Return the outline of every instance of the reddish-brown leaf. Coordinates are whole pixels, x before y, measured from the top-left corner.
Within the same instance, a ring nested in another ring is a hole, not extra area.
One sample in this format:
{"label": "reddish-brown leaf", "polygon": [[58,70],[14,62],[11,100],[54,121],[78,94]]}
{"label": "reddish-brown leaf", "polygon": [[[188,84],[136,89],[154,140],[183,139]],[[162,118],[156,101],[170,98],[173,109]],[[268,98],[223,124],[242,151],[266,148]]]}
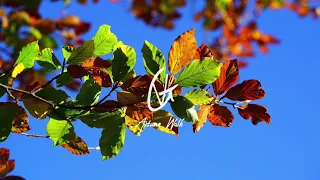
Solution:
{"label": "reddish-brown leaf", "polygon": [[194,59],[198,59],[206,57],[208,57],[212,58],[213,56],[213,55],[210,49],[204,44],[202,44],[196,51],[195,56],[194,54]]}
{"label": "reddish-brown leaf", "polygon": [[263,106],[256,104],[248,104],[238,108],[238,110],[239,114],[245,119],[247,120],[251,118],[252,123],[255,125],[259,124],[258,123],[263,121],[267,123],[267,124],[271,124],[270,123],[271,116],[267,113],[267,108],[266,108]]}
{"label": "reddish-brown leaf", "polygon": [[209,116],[208,114],[208,119],[213,125],[217,126],[230,127],[234,119],[234,117],[230,110],[227,107],[223,106],[219,106],[218,104],[214,104],[216,105],[211,106]]}
{"label": "reddish-brown leaf", "polygon": [[1,163],[0,164],[0,177],[4,177],[4,176],[12,171],[15,167],[15,161],[13,160],[8,160],[8,161]]}
{"label": "reddish-brown leaf", "polygon": [[244,101],[247,100],[255,100],[260,99],[265,96],[265,92],[261,87],[261,83],[257,80],[246,80],[239,84],[233,87],[228,90],[225,96],[226,97],[232,100]]}
{"label": "reddish-brown leaf", "polygon": [[[127,80],[126,82],[121,85],[121,88],[126,91],[130,92],[140,97],[147,94],[149,90],[150,85],[153,77],[151,75],[147,74],[145,75],[137,76],[137,77]],[[163,85],[162,85],[157,81],[156,80],[155,85],[158,92],[159,92],[163,91]]]}
{"label": "reddish-brown leaf", "polygon": [[182,92],[182,87],[179,86],[177,87],[173,90],[173,94],[180,95]]}
{"label": "reddish-brown leaf", "polygon": [[71,77],[76,78],[82,78],[82,77],[87,75],[87,71],[82,67],[78,65],[70,65],[67,67],[68,73],[69,73]]}
{"label": "reddish-brown leaf", "polygon": [[199,122],[195,122],[193,125],[193,132],[195,133],[197,132],[203,127],[206,122],[208,116],[210,112],[211,106],[207,105],[203,106],[200,106],[199,109],[197,113],[199,120]]}
{"label": "reddish-brown leaf", "polygon": [[12,127],[11,131],[15,133],[23,133],[28,131],[29,129],[30,131],[30,125],[29,127],[28,121],[29,121],[27,112],[21,106],[17,106],[17,112],[18,112],[12,123]]}
{"label": "reddish-brown leaf", "polygon": [[221,68],[220,72],[220,76],[218,78],[215,82],[213,82],[214,91],[216,95],[220,95],[227,91],[227,90],[235,84],[238,79],[239,75],[239,73],[238,60],[236,59],[234,60],[229,60],[225,62]]}
{"label": "reddish-brown leaf", "polygon": [[103,87],[110,87],[112,83],[111,79],[108,73],[100,70],[99,69],[95,69],[94,71],[93,69],[93,78],[97,84]]}
{"label": "reddish-brown leaf", "polygon": [[10,153],[9,149],[4,148],[0,148],[0,163],[3,163],[9,160]]}
{"label": "reddish-brown leaf", "polygon": [[111,66],[111,62],[110,64],[108,61],[101,59],[103,58],[97,57],[93,57],[86,61],[82,64],[82,67],[88,70],[88,69],[92,69],[107,68]]}
{"label": "reddish-brown leaf", "polygon": [[89,31],[91,24],[86,22],[82,22],[76,26],[75,29],[75,33],[78,35],[83,34]]}
{"label": "reddish-brown leaf", "polygon": [[78,155],[90,154],[90,152],[89,152],[87,144],[79,137],[76,137],[78,138],[74,141],[71,141],[67,144],[62,144],[61,146],[68,150],[69,151],[73,154]]}

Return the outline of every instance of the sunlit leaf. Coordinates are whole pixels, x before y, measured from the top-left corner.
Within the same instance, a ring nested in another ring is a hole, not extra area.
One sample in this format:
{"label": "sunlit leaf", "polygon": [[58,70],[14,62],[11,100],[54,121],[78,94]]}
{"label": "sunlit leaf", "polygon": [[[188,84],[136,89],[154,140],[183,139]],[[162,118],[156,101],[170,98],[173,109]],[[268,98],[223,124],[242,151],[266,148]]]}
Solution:
{"label": "sunlit leaf", "polygon": [[13,70],[12,75],[11,77],[14,78],[18,77],[16,76],[18,75],[22,72],[24,71],[25,67],[23,63],[21,62],[19,63],[15,66]]}
{"label": "sunlit leaf", "polygon": [[193,61],[187,66],[183,69],[183,70],[178,76],[175,81],[175,84],[177,84],[182,87],[196,87],[211,83],[213,82],[219,77],[220,73],[220,69],[222,65],[223,64],[219,62],[210,58],[204,58],[204,59]]}
{"label": "sunlit leaf", "polygon": [[62,49],[62,51],[64,59],[68,60],[72,53],[72,52],[76,49],[70,46],[64,46]]}
{"label": "sunlit leaf", "polygon": [[34,62],[39,52],[39,48],[38,41],[35,41],[22,48],[22,50],[21,50],[18,58],[14,65],[17,65],[21,62],[24,66],[26,68],[30,68],[34,66]]}
{"label": "sunlit leaf", "polygon": [[42,50],[37,57],[36,60],[39,65],[47,69],[52,70],[57,70],[61,68],[60,62],[58,60],[54,54],[53,55],[52,49],[48,48],[46,48]]}
{"label": "sunlit leaf", "polygon": [[66,120],[58,120],[50,118],[49,122],[48,122],[46,130],[48,134],[54,143],[54,146],[70,143],[68,142],[73,141],[77,139],[76,135],[74,131],[74,128],[72,124]]}
{"label": "sunlit leaf", "polygon": [[213,98],[207,91],[198,89],[196,90],[192,90],[188,92],[184,95],[184,97],[191,101],[194,105],[203,105],[210,104],[213,99]]}
{"label": "sunlit leaf", "polygon": [[154,123],[158,123],[159,126],[153,126],[154,128],[166,133],[171,134],[178,136],[178,131],[179,125],[182,126],[182,124],[183,120],[178,120],[173,117],[170,113],[164,110],[159,110],[153,113],[153,119],[149,122]]}
{"label": "sunlit leaf", "polygon": [[213,59],[214,58],[212,53],[208,47],[204,44],[202,44],[196,51],[195,56],[194,54],[194,59],[199,59],[203,58],[208,57]]}
{"label": "sunlit leaf", "polygon": [[111,52],[113,47],[117,42],[117,37],[110,31],[111,27],[108,25],[103,25],[99,27],[99,29],[93,39],[94,41],[94,55],[98,56],[102,56]]}
{"label": "sunlit leaf", "polygon": [[195,133],[199,131],[200,131],[200,130],[204,125],[206,123],[207,117],[210,112],[211,105],[210,107],[210,105],[206,105],[204,106],[200,106],[198,112],[197,110],[197,114],[199,118],[199,122],[195,122],[193,125],[193,132]]}
{"label": "sunlit leaf", "polygon": [[13,170],[14,170],[15,166],[15,161],[13,160],[10,160],[6,161],[2,163],[0,163],[0,177],[4,177],[5,176]]}
{"label": "sunlit leaf", "polygon": [[181,69],[183,67],[189,64],[193,58],[195,54],[197,48],[197,44],[194,33],[195,33],[195,29],[192,29],[180,35],[173,43],[169,52],[168,60],[169,70],[172,75],[174,75],[178,73]]}

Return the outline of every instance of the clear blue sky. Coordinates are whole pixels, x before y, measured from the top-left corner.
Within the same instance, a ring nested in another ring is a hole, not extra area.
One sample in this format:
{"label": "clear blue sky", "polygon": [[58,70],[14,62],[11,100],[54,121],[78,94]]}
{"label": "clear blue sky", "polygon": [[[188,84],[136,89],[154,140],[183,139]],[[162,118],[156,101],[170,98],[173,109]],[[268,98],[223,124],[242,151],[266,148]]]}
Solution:
{"label": "clear blue sky", "polygon": [[[319,36],[320,28],[319,23],[309,18],[301,19],[295,14],[286,10],[271,12],[265,12],[258,21],[264,32],[276,35],[281,38],[281,45],[272,46],[269,54],[265,55],[258,54],[256,58],[250,59],[249,68],[240,70],[240,81],[247,79],[259,79],[267,93],[265,98],[256,102],[267,107],[272,117],[270,125],[262,123],[257,126],[253,126],[250,121],[243,120],[239,115],[235,115],[235,121],[230,128],[212,126],[209,121],[199,133],[193,134],[191,124],[185,124],[179,131],[179,138],[148,128],[139,138],[128,131],[124,147],[118,156],[106,161],[101,161],[101,155],[99,151],[93,151],[90,155],[80,156],[73,155],[61,147],[54,148],[51,140],[25,137],[20,135],[12,134],[6,142],[0,145],[11,149],[11,157],[16,160],[16,168],[12,174],[20,175],[30,180],[83,179],[117,179],[121,180],[134,179],[146,180],[150,179],[159,180],[167,179],[196,180],[268,180],[272,179],[305,180],[319,180],[320,146],[320,123],[318,103],[320,102],[319,87],[319,71],[320,61]],[[148,27],[142,21],[138,21],[126,10],[130,7],[122,3],[113,5],[103,1],[98,4],[85,7],[73,4],[68,10],[70,14],[79,14],[84,20],[91,21],[93,26],[90,32],[85,35],[86,39],[91,39],[101,24],[108,24],[112,26],[111,30],[115,33],[120,40],[136,49],[137,55],[136,71],[140,74],[145,73],[140,52],[144,40],[148,40],[162,50],[166,56],[173,41],[180,33],[195,27],[198,46],[202,43],[204,35],[200,25],[192,22],[192,14],[194,7],[183,8],[184,17],[178,21],[174,30],[170,31]],[[76,122],[75,127],[77,133],[92,147],[97,146],[100,135],[100,130],[88,128],[81,124]],[[51,17],[58,17],[63,5],[59,4],[44,3],[41,11]],[[40,120],[31,119],[31,133],[45,134],[45,127],[48,120]]]}

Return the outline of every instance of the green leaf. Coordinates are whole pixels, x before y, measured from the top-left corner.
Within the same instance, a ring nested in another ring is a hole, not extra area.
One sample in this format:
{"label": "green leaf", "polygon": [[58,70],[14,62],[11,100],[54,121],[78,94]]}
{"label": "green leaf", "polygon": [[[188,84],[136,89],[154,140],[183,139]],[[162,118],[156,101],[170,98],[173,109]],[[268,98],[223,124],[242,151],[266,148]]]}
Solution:
{"label": "green leaf", "polygon": [[166,75],[166,62],[163,53],[156,47],[149,42],[147,41],[145,41],[142,49],[144,64],[144,66],[146,70],[150,75],[154,76],[160,69],[164,68],[165,70],[160,73],[160,81],[163,83],[165,83]]}
{"label": "green leaf", "polygon": [[77,65],[82,63],[87,60],[93,56],[94,48],[94,44],[93,40],[88,40],[90,41],[87,41],[81,46],[77,48],[73,51],[68,59],[68,63],[70,64]]}
{"label": "green leaf", "polygon": [[54,146],[65,144],[66,144],[76,139],[76,134],[75,134],[73,125],[69,122],[65,120],[58,120],[51,118],[50,118],[49,122],[48,122],[46,130],[47,130],[47,133],[53,141],[54,142]]}
{"label": "green leaf", "polygon": [[36,92],[36,96],[37,95],[49,101],[51,101],[59,104],[60,103],[66,100],[69,96],[62,90],[58,90],[50,86],[48,86]]}
{"label": "green leaf", "polygon": [[94,55],[98,56],[102,56],[107,54],[111,52],[113,47],[117,42],[117,37],[110,31],[111,27],[108,25],[103,25],[99,27],[99,29],[93,39],[94,41]]}
{"label": "green leaf", "polygon": [[99,86],[92,78],[88,78],[82,86],[79,93],[76,98],[77,101],[79,105],[92,105],[98,102],[100,94],[101,94],[101,86]]}
{"label": "green leaf", "polygon": [[186,66],[176,79],[175,84],[177,84],[182,87],[196,87],[208,84],[213,82],[219,77],[220,73],[220,69],[222,65],[223,64],[219,62],[210,58],[205,58],[198,60],[194,60],[187,66]]}
{"label": "green leaf", "polygon": [[210,104],[213,99],[213,98],[207,91],[200,89],[196,89],[198,90],[192,90],[188,92],[184,95],[184,97],[191,101],[194,105],[205,105]]}
{"label": "green leaf", "polygon": [[68,60],[72,53],[72,52],[76,49],[70,46],[64,46],[62,49],[62,51],[64,59]]}
{"label": "green leaf", "polygon": [[22,50],[21,50],[18,58],[15,64],[16,66],[19,62],[23,63],[24,67],[27,68],[32,68],[34,65],[34,61],[36,58],[39,52],[39,48],[38,41],[35,41],[31,43],[22,48]]}
{"label": "green leaf", "polygon": [[[69,119],[76,119],[83,115],[86,115],[90,113],[90,111],[78,109],[72,109],[59,106],[60,107],[56,107],[54,111],[53,111],[48,115],[50,118],[57,119],[62,119],[62,117]],[[60,104],[65,106],[72,107],[78,106],[78,105],[75,99],[71,101],[66,101]]]}
{"label": "green leaf", "polygon": [[133,68],[136,62],[136,54],[133,48],[129,46],[125,45],[120,41],[115,45],[113,55],[114,53],[114,56],[112,62],[112,70],[113,80],[116,81],[121,81]]}
{"label": "green leaf", "polygon": [[34,36],[37,40],[40,40],[42,38],[42,34],[38,29],[31,27],[29,30],[30,34]]}
{"label": "green leaf", "polygon": [[182,96],[177,96],[175,97],[174,98],[174,102],[170,102],[171,107],[173,111],[178,117],[183,119],[188,122],[199,122],[197,112],[194,105],[191,101],[186,98]]}
{"label": "green leaf", "polygon": [[12,123],[16,115],[17,111],[18,110],[14,107],[1,107],[0,110],[0,142],[2,142],[6,140],[10,134],[12,126]]}
{"label": "green leaf", "polygon": [[74,81],[74,78],[71,77],[69,73],[66,72],[64,73],[58,78],[56,80],[57,87],[61,87],[66,85]]}
{"label": "green leaf", "polygon": [[102,131],[102,133],[101,137],[99,141],[99,145],[101,150],[102,158],[104,160],[106,160],[115,156],[118,155],[118,154],[124,145],[125,135],[126,131],[126,127],[124,118],[120,118],[122,119],[112,119],[108,120],[108,124],[106,128]]}
{"label": "green leaf", "polygon": [[[0,82],[1,84],[8,85],[9,84],[9,80],[11,76],[10,74],[5,74],[0,77]],[[0,99],[5,93],[6,95],[6,90],[4,88],[0,88]]]}
{"label": "green leaf", "polygon": [[37,57],[36,60],[39,65],[49,70],[57,70],[61,68],[61,64],[60,63],[54,54],[53,55],[52,49],[48,48],[46,48],[42,50]]}
{"label": "green leaf", "polygon": [[47,35],[42,35],[42,37],[39,41],[39,46],[41,47],[45,47],[49,48],[54,49],[58,47],[58,45],[55,39],[54,40],[51,36]]}
{"label": "green leaf", "polygon": [[92,128],[108,128],[106,127],[110,124],[107,122],[112,121],[121,121],[123,112],[122,110],[117,110],[119,111],[111,112],[102,112],[90,111],[90,113],[79,118],[81,121],[87,125]]}

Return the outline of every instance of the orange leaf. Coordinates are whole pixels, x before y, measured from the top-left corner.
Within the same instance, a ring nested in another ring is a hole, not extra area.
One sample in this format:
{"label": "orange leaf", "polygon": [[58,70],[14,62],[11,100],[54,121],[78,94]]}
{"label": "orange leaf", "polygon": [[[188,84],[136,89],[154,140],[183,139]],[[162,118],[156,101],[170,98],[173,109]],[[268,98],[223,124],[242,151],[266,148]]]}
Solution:
{"label": "orange leaf", "polygon": [[260,99],[265,96],[265,92],[261,87],[261,83],[257,80],[246,80],[241,83],[229,89],[225,95],[225,97],[226,97],[232,100],[244,101],[247,100],[255,100]]}
{"label": "orange leaf", "polygon": [[4,177],[4,176],[12,171],[15,167],[15,161],[13,160],[8,160],[8,161],[1,163],[0,164],[0,177]]}
{"label": "orange leaf", "polygon": [[140,102],[133,105],[128,106],[126,110],[126,115],[127,115],[131,118],[135,120],[141,121],[142,120],[151,120],[153,119],[153,115],[152,111],[148,108],[146,100],[145,102]]}
{"label": "orange leaf", "polygon": [[196,51],[195,56],[194,54],[194,59],[198,59],[202,58],[207,57],[213,58],[213,55],[210,49],[204,44],[202,44]]}
{"label": "orange leaf", "polygon": [[82,67],[78,65],[70,65],[67,67],[68,73],[69,73],[71,77],[76,78],[81,78],[86,75],[87,75],[87,71]]}
{"label": "orange leaf", "polygon": [[195,122],[193,125],[193,132],[195,133],[199,131],[204,125],[206,122],[208,114],[209,116],[211,106],[206,105],[204,106],[200,106],[199,110],[198,110],[197,114],[199,118],[199,122]]}
{"label": "orange leaf", "polygon": [[213,83],[214,91],[216,95],[220,95],[227,91],[229,88],[233,86],[238,79],[239,75],[239,73],[238,60],[236,59],[234,60],[229,60],[224,63],[220,71],[220,75],[216,81],[214,82]]}
{"label": "orange leaf", "polygon": [[11,131],[17,133],[23,133],[29,130],[30,130],[30,125],[29,127],[28,121],[29,121],[27,112],[21,106],[17,106],[17,110],[18,112],[12,123],[12,127]]}
{"label": "orange leaf", "polygon": [[208,119],[213,125],[218,126],[230,127],[234,119],[234,117],[230,110],[227,107],[223,106],[219,106],[218,104],[214,104],[216,105],[211,106],[210,112],[208,116]]}
{"label": "orange leaf", "polygon": [[252,123],[255,125],[259,124],[258,123],[263,121],[267,123],[268,124],[270,124],[270,120],[271,118],[269,114],[265,112],[268,110],[263,106],[256,104],[248,104],[238,108],[238,110],[239,114],[246,120],[251,118]]}
{"label": "orange leaf", "polygon": [[103,87],[110,87],[112,83],[111,80],[111,79],[108,73],[105,72],[98,69],[94,69],[96,70],[93,70],[93,78],[95,82],[99,85]]}
{"label": "orange leaf", "polygon": [[9,149],[4,148],[0,148],[0,163],[3,163],[9,160],[10,153]]}
{"label": "orange leaf", "polygon": [[74,141],[71,141],[67,144],[62,144],[61,146],[68,150],[69,151],[73,154],[78,155],[90,154],[90,152],[89,152],[87,144],[79,137],[76,137],[78,138]]}
{"label": "orange leaf", "polygon": [[194,56],[197,48],[197,43],[194,34],[196,29],[192,29],[180,35],[174,42],[169,52],[168,61],[169,70],[172,75],[174,75],[179,72],[182,68],[190,63]]}
{"label": "orange leaf", "polygon": [[97,57],[93,57],[86,61],[82,64],[82,67],[88,70],[88,69],[92,69],[107,68],[111,66],[111,62],[110,64],[108,61],[101,59],[103,58]]}

